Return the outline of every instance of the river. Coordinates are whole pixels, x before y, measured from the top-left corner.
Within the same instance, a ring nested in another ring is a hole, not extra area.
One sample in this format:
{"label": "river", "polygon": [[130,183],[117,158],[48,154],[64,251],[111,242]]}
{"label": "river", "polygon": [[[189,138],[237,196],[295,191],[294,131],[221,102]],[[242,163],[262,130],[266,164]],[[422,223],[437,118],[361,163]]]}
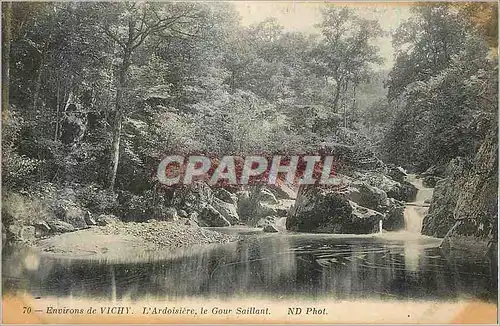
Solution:
{"label": "river", "polygon": [[442,240],[420,235],[422,220],[427,208],[424,201],[432,195],[432,189],[425,188],[417,178],[410,179],[419,189],[416,201],[407,206],[405,213],[406,230],[398,232],[386,232],[368,235],[301,234],[284,232],[268,234],[249,229],[219,228],[220,232],[245,233],[240,241],[227,244],[188,248],[179,253],[158,261],[153,258],[147,262],[114,262],[103,260],[65,259],[37,255],[26,249],[18,250],[13,254],[4,255],[3,281],[4,291],[25,291],[34,296],[43,296],[121,299],[164,298],[174,299],[196,297],[225,299],[231,297],[254,296],[274,299],[279,298],[394,299],[450,299],[469,298],[492,299],[496,296],[486,259],[463,252],[445,256],[438,247]]}

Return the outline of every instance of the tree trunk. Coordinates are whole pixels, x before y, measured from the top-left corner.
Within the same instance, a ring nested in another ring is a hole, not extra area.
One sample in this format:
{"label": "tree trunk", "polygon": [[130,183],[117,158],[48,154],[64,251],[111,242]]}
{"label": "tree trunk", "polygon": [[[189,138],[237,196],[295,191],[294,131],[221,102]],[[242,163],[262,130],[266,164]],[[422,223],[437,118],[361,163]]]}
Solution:
{"label": "tree trunk", "polygon": [[117,172],[119,159],[120,147],[121,138],[122,120],[122,116],[121,112],[117,111],[115,116],[113,130],[113,135],[111,155],[110,174],[109,189],[112,191],[114,188]]}
{"label": "tree trunk", "polygon": [[[342,106],[344,110],[343,109],[344,121],[344,128],[347,128],[347,123],[348,125],[347,118],[347,105],[346,100],[344,97],[341,102],[341,106]],[[344,94],[347,92],[348,84],[348,79],[343,86],[342,89],[342,90]]]}
{"label": "tree trunk", "polygon": [[43,67],[45,60],[45,55],[46,51],[45,50],[45,45],[42,53],[40,53],[40,62],[37,74],[35,86],[35,90],[33,96],[32,105],[32,109],[31,113],[32,117],[36,117],[37,102],[38,102],[41,87],[42,77]]}
{"label": "tree trunk", "polygon": [[126,49],[124,52],[124,56],[122,66],[120,69],[119,76],[117,91],[116,95],[115,110],[114,122],[113,129],[113,137],[112,144],[110,165],[109,170],[109,189],[113,191],[116,180],[116,176],[118,168],[120,149],[121,136],[123,113],[123,109],[122,105],[125,86],[126,86],[127,76],[130,64],[131,50]]}
{"label": "tree trunk", "polygon": [[337,113],[338,111],[338,105],[341,91],[342,85],[341,87],[342,79],[338,79],[336,80],[337,84],[336,87],[334,100],[333,105],[334,112]]}
{"label": "tree trunk", "polygon": [[13,2],[7,2],[3,8],[3,22],[2,31],[3,29],[2,45],[3,49],[2,50],[2,117],[3,121],[6,121],[8,115],[9,97],[10,68],[10,53],[12,33],[11,32],[12,3]]}
{"label": "tree trunk", "polygon": [[55,125],[54,137],[54,141],[57,141],[59,137],[59,116],[61,104],[60,92],[61,84],[59,79],[58,78],[57,84],[56,103]]}

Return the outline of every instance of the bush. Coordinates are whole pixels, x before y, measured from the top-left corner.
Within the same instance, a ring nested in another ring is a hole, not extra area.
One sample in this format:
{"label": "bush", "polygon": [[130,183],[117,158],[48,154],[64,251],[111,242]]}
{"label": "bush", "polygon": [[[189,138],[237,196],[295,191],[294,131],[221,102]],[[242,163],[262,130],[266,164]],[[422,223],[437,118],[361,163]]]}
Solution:
{"label": "bush", "polygon": [[47,220],[52,218],[55,216],[45,201],[35,196],[31,196],[15,192],[5,194],[2,198],[2,223],[7,227],[14,224],[19,225],[29,225],[39,221]]}
{"label": "bush", "polygon": [[81,204],[83,206],[95,214],[111,214],[115,215],[118,214],[118,195],[106,189],[103,189],[98,186],[94,184],[82,186],[76,190],[76,195],[77,199]]}

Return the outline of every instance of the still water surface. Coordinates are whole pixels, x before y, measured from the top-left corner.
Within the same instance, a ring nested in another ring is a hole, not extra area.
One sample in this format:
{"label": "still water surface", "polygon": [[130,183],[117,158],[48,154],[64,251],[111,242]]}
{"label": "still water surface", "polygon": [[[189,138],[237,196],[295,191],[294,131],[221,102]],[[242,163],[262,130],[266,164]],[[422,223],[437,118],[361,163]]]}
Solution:
{"label": "still water surface", "polygon": [[[443,255],[438,247],[440,240],[406,232],[395,232],[375,235],[329,235],[281,233],[277,234],[251,234],[234,243],[187,249],[179,254],[159,261],[115,263],[109,261],[60,259],[44,256],[31,257],[29,251],[19,251],[8,260],[9,266],[4,265],[4,290],[24,290],[35,296],[68,296],[119,299],[196,297],[225,298],[240,296],[257,296],[271,298],[287,298],[291,297],[353,299],[357,298],[374,299],[447,299],[470,298],[493,299],[496,293],[488,262],[482,257],[461,254]],[[30,265],[25,262],[30,259],[37,260]]]}

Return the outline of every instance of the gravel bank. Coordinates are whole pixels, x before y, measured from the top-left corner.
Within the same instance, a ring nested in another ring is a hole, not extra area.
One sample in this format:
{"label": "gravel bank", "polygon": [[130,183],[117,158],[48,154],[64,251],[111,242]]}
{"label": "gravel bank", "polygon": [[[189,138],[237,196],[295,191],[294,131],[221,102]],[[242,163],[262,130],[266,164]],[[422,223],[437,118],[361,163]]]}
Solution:
{"label": "gravel bank", "polygon": [[196,245],[219,244],[235,241],[237,237],[219,232],[185,224],[181,221],[168,222],[164,221],[152,221],[144,223],[128,222],[130,223],[117,222],[103,226],[98,226],[83,230],[56,235],[39,241],[35,244],[36,248],[49,255],[70,258],[88,258],[118,260],[136,260],[162,258],[182,249]]}

